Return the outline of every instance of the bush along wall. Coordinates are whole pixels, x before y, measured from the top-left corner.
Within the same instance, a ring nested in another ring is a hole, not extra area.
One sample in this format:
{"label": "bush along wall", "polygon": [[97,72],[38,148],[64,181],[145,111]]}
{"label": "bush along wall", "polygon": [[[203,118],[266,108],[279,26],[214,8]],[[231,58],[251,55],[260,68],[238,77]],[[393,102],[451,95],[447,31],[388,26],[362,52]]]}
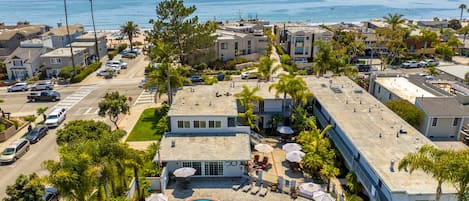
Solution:
{"label": "bush along wall", "polygon": [[94,63],[89,65],[80,70],[76,75],[71,78],[71,83],[76,83],[80,82],[87,77],[87,76],[100,68],[102,64],[101,62],[96,62]]}

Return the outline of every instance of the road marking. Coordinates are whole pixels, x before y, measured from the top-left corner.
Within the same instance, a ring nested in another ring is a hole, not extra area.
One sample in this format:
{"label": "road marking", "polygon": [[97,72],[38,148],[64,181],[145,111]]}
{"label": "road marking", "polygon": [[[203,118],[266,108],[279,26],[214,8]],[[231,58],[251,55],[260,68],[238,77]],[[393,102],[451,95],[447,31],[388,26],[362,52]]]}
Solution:
{"label": "road marking", "polygon": [[155,94],[153,92],[145,90],[143,90],[139,96],[138,96],[133,105],[148,103],[154,103],[154,96]]}
{"label": "road marking", "polygon": [[[96,86],[83,86],[85,87],[81,87],[75,91],[75,92],[59,102],[59,103],[54,106],[54,108],[64,108],[68,110],[72,108],[74,106],[89,94],[96,89]],[[81,109],[80,107],[79,111]]]}
{"label": "road marking", "polygon": [[83,114],[88,114],[88,112],[89,112],[94,108],[89,107],[91,108],[87,108],[89,109]]}

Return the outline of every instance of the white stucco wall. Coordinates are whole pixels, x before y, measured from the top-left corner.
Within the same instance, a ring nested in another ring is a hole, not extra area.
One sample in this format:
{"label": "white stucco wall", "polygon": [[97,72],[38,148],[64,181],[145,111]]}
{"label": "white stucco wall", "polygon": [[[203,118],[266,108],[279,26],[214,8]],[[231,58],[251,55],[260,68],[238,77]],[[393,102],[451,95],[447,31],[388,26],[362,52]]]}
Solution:
{"label": "white stucco wall", "polygon": [[[195,177],[239,177],[243,175],[245,166],[241,164],[241,161],[223,161],[223,175],[213,176],[215,175],[205,175],[205,161],[200,161],[202,166],[202,175],[194,176]],[[182,167],[182,162],[187,162],[185,161],[168,161],[166,165],[167,170],[172,173],[173,172],[177,169]]]}

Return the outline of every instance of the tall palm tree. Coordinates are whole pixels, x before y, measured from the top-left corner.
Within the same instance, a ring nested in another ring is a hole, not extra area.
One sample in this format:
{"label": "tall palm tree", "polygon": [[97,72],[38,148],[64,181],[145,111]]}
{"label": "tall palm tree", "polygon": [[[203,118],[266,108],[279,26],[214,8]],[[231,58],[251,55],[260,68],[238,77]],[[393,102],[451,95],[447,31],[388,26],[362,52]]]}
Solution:
{"label": "tall palm tree", "polygon": [[93,0],[89,0],[90,2],[90,7],[92,20],[94,35],[95,43],[95,47],[96,55],[98,62],[100,59],[99,51],[98,47],[98,43],[96,30],[94,17]]}
{"label": "tall palm tree", "polygon": [[458,8],[461,10],[460,15],[460,21],[462,21],[463,13],[463,11],[467,8],[466,4],[460,4]]}
{"label": "tall palm tree", "polygon": [[467,25],[458,30],[458,33],[463,35],[463,45],[465,42],[465,40],[467,36],[469,33],[469,25]]}
{"label": "tall palm tree", "polygon": [[393,13],[395,14],[388,13],[388,15],[387,16],[383,16],[384,22],[388,23],[391,27],[391,30],[395,31],[396,27],[405,22],[405,19],[401,17],[405,16],[403,14]]}
{"label": "tall palm tree", "polygon": [[441,186],[444,182],[448,180],[445,169],[447,163],[444,159],[446,151],[437,149],[433,146],[429,145],[423,145],[418,152],[414,153],[409,153],[400,161],[398,165],[398,169],[401,170],[408,167],[410,175],[414,171],[418,169],[428,174],[432,175],[433,178],[437,180],[438,183],[436,191],[436,196],[435,201],[439,201],[442,194],[442,190]]}
{"label": "tall palm tree", "polygon": [[282,105],[282,112],[285,112],[286,102],[286,97],[290,87],[289,84],[289,80],[294,78],[294,76],[290,75],[282,74],[281,73],[280,78],[277,82],[270,85],[269,88],[269,92],[273,89],[277,90],[276,91],[275,96],[277,96],[282,93],[283,94]]}
{"label": "tall palm tree", "polygon": [[333,51],[332,44],[329,42],[320,41],[316,41],[314,45],[318,47],[318,50],[314,59],[315,64],[314,66],[317,76],[321,76],[322,74],[326,73],[326,71],[331,69],[333,61],[333,56],[334,52]]}
{"label": "tall palm tree", "polygon": [[260,59],[260,63],[254,66],[257,67],[259,73],[261,74],[262,78],[266,80],[266,81],[270,81],[271,79],[272,74],[276,72],[282,66],[276,65],[278,66],[272,66],[274,65],[274,61],[269,57],[261,57]]}
{"label": "tall palm tree", "polygon": [[467,171],[469,168],[469,150],[462,150],[460,151],[449,151],[450,154],[447,155],[446,164],[448,175],[448,179],[453,185],[457,191],[458,197],[458,201],[467,201],[469,198],[469,175]]}
{"label": "tall palm tree", "polygon": [[[65,18],[66,23],[67,37],[68,43],[72,43],[70,35],[69,25],[68,20],[68,16],[67,5],[66,0],[64,0],[64,4]],[[73,54],[73,48],[71,44],[70,47],[71,59],[72,63],[73,73],[74,76],[76,74],[75,63],[74,57]]]}
{"label": "tall palm tree", "polygon": [[128,21],[121,26],[121,32],[123,32],[128,37],[130,44],[130,48],[132,51],[133,47],[132,41],[134,36],[139,33],[140,29],[139,29],[137,24],[136,24],[132,21]]}
{"label": "tall palm tree", "polygon": [[258,102],[263,100],[263,98],[261,97],[256,95],[256,91],[257,93],[260,89],[260,88],[255,87],[251,89],[248,86],[244,85],[243,84],[243,88],[241,92],[234,94],[235,97],[239,99],[240,103],[244,108],[244,111],[248,111],[250,109],[254,109],[254,102]]}
{"label": "tall palm tree", "polygon": [[423,55],[425,56],[428,43],[429,42],[433,43],[434,42],[436,41],[438,37],[436,33],[434,31],[427,29],[422,29],[420,32],[421,35],[420,38],[424,43],[423,42],[424,46]]}
{"label": "tall palm tree", "polygon": [[289,89],[287,93],[291,96],[293,108],[300,104],[306,104],[308,98],[312,98],[313,96],[314,95],[310,92],[308,87],[306,83],[303,79],[302,77],[295,77],[291,79],[288,79],[288,83]]}

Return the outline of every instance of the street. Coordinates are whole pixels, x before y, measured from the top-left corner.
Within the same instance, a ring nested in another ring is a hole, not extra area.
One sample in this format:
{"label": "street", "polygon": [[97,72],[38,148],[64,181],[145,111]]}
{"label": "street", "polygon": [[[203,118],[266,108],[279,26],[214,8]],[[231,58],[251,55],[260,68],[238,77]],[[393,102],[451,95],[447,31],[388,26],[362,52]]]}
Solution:
{"label": "street", "polygon": [[[133,101],[130,106],[137,104],[137,98],[144,94],[143,89],[137,87],[143,76],[144,68],[148,62],[144,60],[144,56],[140,55],[136,59],[124,61],[128,63],[128,69],[122,70],[120,74],[112,79],[104,79],[101,77],[97,77],[95,73],[90,74],[87,78],[80,83],[66,86],[56,85],[54,89],[61,94],[61,100],[57,102],[38,102],[28,103],[25,98],[31,91],[23,92],[7,93],[6,89],[0,88],[0,96],[5,102],[1,104],[1,108],[7,112],[11,112],[12,116],[36,115],[36,109],[40,107],[49,107],[48,113],[54,108],[59,107],[67,109],[67,117],[64,123],[58,128],[49,130],[49,134],[36,144],[31,145],[30,151],[14,163],[0,166],[0,199],[3,199],[6,195],[5,191],[7,186],[13,184],[20,174],[29,174],[34,172],[40,175],[46,175],[48,172],[41,165],[43,161],[52,159],[57,161],[58,157],[56,140],[56,130],[61,128],[66,122],[74,120],[100,120],[112,125],[108,118],[98,116],[98,103],[102,98],[106,92],[117,91],[121,94],[132,97]],[[10,139],[5,142],[0,143],[0,148],[2,151],[9,141],[22,137],[21,136],[27,132],[24,129]]]}

